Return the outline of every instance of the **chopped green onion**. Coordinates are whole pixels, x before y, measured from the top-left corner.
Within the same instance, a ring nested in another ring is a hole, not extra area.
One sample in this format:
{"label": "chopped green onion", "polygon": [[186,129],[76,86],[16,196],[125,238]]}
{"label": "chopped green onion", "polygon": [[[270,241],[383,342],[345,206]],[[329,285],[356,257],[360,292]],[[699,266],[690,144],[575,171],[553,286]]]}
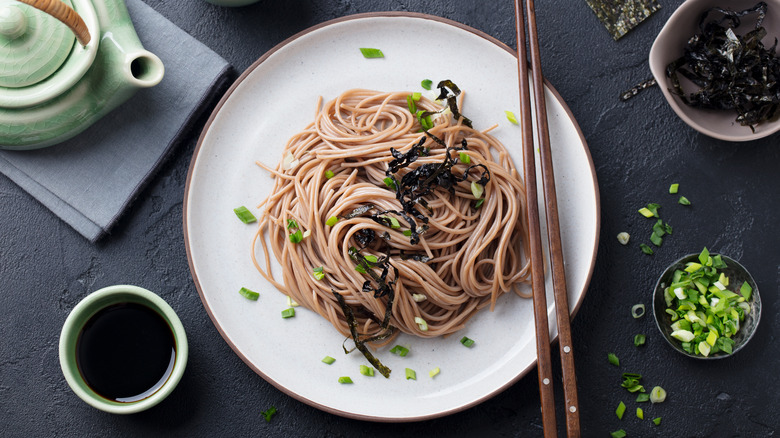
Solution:
{"label": "chopped green onion", "polygon": [[415,317],[414,320],[416,324],[418,324],[420,331],[428,331],[428,325],[426,321],[422,318],[420,317]]}
{"label": "chopped green onion", "polygon": [[322,280],[325,276],[323,267],[321,266],[319,267],[313,268],[313,275],[316,280]]}
{"label": "chopped green onion", "polygon": [[250,300],[256,301],[259,297],[259,293],[255,292],[244,287],[241,287],[239,291],[240,294],[246,298]]}
{"label": "chopped green onion", "polygon": [[287,219],[287,229],[298,229],[299,227],[298,222],[292,219]]}
{"label": "chopped green onion", "polygon": [[260,412],[264,417],[266,421],[266,422],[270,422],[273,415],[277,414],[277,410],[275,407],[271,406],[270,408],[265,411]]}
{"label": "chopped green onion", "polygon": [[414,101],[418,101],[421,99],[422,95],[420,92],[413,92],[412,94],[412,98]]}
{"label": "chopped green onion", "polygon": [[672,183],[669,189],[669,193],[671,194],[675,194],[678,192],[679,184],[677,183]]}
{"label": "chopped green onion", "polygon": [[644,419],[644,416],[642,408],[638,407],[636,409],[636,414],[637,418],[642,419]]}
{"label": "chopped green onion", "polygon": [[745,300],[750,300],[752,293],[753,289],[748,282],[743,282],[740,288],[740,293]]}
{"label": "chopped green onion", "polygon": [[634,336],[634,345],[638,347],[645,344],[646,338],[644,334],[638,334]]}
{"label": "chopped green onion", "polygon": [[395,354],[399,356],[404,357],[409,353],[409,349],[400,345],[395,345],[390,351],[390,353]]}
{"label": "chopped green onion", "polygon": [[434,377],[440,373],[440,368],[438,367],[435,368],[429,371],[429,377],[433,378]]}
{"label": "chopped green onion", "polygon": [[678,203],[682,205],[686,205],[686,206],[691,204],[689,200],[685,197],[684,196],[680,196]]}
{"label": "chopped green onion", "polygon": [[365,268],[361,265],[356,265],[355,268],[356,271],[363,274],[367,274],[367,272]]}
{"label": "chopped green onion", "polygon": [[421,302],[426,300],[427,298],[427,296],[423,294],[415,294],[417,293],[413,294],[412,293],[412,297],[413,301],[417,302]]}
{"label": "chopped green onion", "polygon": [[289,296],[287,296],[287,302],[288,306],[293,307],[297,307],[300,305]]}
{"label": "chopped green onion", "polygon": [[662,237],[655,233],[652,233],[650,237],[650,241],[656,246],[659,247],[662,245],[663,239]]}
{"label": "chopped green onion", "polygon": [[333,227],[339,220],[340,219],[336,216],[332,216],[328,218],[325,224],[328,226]]}
{"label": "chopped green onion", "polygon": [[412,235],[411,230],[403,230],[402,233],[405,236],[410,237]]}
{"label": "chopped green onion", "polygon": [[660,425],[661,421],[661,417],[657,417],[652,420],[655,425]]}
{"label": "chopped green onion", "polygon": [[664,401],[665,401],[667,394],[665,390],[661,387],[660,386],[656,386],[651,390],[650,395],[650,401],[655,404],[656,403],[660,403]]}
{"label": "chopped green onion", "polygon": [[411,114],[416,114],[417,110],[417,108],[414,98],[413,100],[413,95],[407,95],[406,97],[408,108]]}
{"label": "chopped green onion", "polygon": [[239,207],[232,209],[236,215],[244,224],[248,224],[257,221],[256,217],[244,206]]}
{"label": "chopped green onion", "polygon": [[631,313],[633,317],[633,318],[637,319],[642,317],[645,313],[645,305],[641,303],[639,304],[635,304],[631,309]]}
{"label": "chopped green onion", "polygon": [[642,252],[648,255],[653,255],[654,253],[654,251],[647,245],[643,243],[642,242],[639,246]]}
{"label": "chopped green onion", "polygon": [[360,48],[360,51],[365,58],[383,58],[384,56],[381,50],[380,49],[372,48]]}
{"label": "chopped green onion", "polygon": [[615,412],[618,418],[621,419],[622,419],[626,409],[626,405],[621,401],[618,406]]}
{"label": "chopped green onion", "polygon": [[325,356],[322,360],[322,362],[329,365],[335,362],[336,359],[332,357],[328,356]]}
{"label": "chopped green onion", "polygon": [[630,237],[629,233],[626,232],[622,232],[617,235],[617,239],[621,245],[627,245],[629,241]]}
{"label": "chopped green onion", "polygon": [[310,236],[311,234],[311,230],[306,230],[303,234],[302,236],[304,239]]}
{"label": "chopped green onion", "polygon": [[651,212],[648,208],[644,207],[638,210],[638,212],[644,216],[644,217],[649,218],[654,216],[653,212]]}
{"label": "chopped green onion", "polygon": [[461,338],[460,343],[465,346],[470,348],[471,347],[475,344],[475,341],[465,336]]}
{"label": "chopped green onion", "polygon": [[482,199],[478,199],[474,204],[474,209],[478,209],[482,206],[484,202],[484,198],[480,198]]}
{"label": "chopped green onion", "polygon": [[370,255],[365,255],[364,258],[367,262],[371,264],[375,264],[378,262],[378,258],[376,256],[372,255],[368,254]]}
{"label": "chopped green onion", "polygon": [[330,170],[326,170],[324,174],[327,179],[330,179],[334,177],[335,176],[334,172]]}
{"label": "chopped green onion", "polygon": [[383,179],[384,182],[387,187],[394,191],[397,191],[397,186],[395,180],[391,177],[387,177]]}
{"label": "chopped green onion", "polygon": [[517,125],[519,124],[517,118],[516,118],[514,113],[510,111],[506,110],[505,109],[505,113],[508,120],[513,124]]}
{"label": "chopped green onion", "polygon": [[351,378],[347,376],[343,376],[338,378],[338,382],[342,384],[352,384],[353,382]]}
{"label": "chopped green onion", "polygon": [[300,243],[303,239],[303,234],[300,229],[299,229],[289,235],[289,241],[295,244]]}
{"label": "chopped green onion", "polygon": [[639,393],[636,399],[636,402],[647,402],[651,399],[650,398],[649,394],[645,393]]}
{"label": "chopped green onion", "polygon": [[431,90],[432,84],[432,80],[427,79],[423,79],[421,83],[422,88],[426,89],[427,90]]}
{"label": "chopped green onion", "polygon": [[409,368],[406,368],[405,370],[406,380],[416,380],[416,372],[413,370]]}
{"label": "chopped green onion", "polygon": [[613,353],[608,353],[608,360],[610,364],[617,366],[619,366],[619,360],[617,356]]}
{"label": "chopped green onion", "polygon": [[293,308],[290,308],[283,310],[281,313],[282,318],[286,318],[284,319],[290,318],[295,316],[295,309]]}
{"label": "chopped green onion", "polygon": [[469,164],[471,160],[470,161],[470,156],[465,152],[460,152],[459,155],[460,162],[461,162],[465,164]]}
{"label": "chopped green onion", "polygon": [[360,373],[365,376],[373,377],[374,375],[374,369],[365,365],[360,365]]}
{"label": "chopped green onion", "polygon": [[625,430],[621,429],[617,430],[610,433],[611,438],[624,438],[627,436]]}
{"label": "chopped green onion", "polygon": [[475,181],[472,181],[471,186],[471,191],[475,199],[480,199],[482,196],[484,192],[484,187],[480,184]]}

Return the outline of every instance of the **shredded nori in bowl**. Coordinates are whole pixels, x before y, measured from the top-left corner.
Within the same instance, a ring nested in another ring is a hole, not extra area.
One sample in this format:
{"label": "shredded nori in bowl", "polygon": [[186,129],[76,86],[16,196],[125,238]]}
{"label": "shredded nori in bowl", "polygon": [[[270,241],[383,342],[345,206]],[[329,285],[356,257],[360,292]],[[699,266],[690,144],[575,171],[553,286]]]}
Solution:
{"label": "shredded nori in bowl", "polygon": [[[676,95],[687,105],[698,108],[737,111],[736,121],[755,132],[755,125],[777,117],[780,104],[780,60],[776,55],[777,37],[771,47],[765,47],[761,41],[768,33],[762,25],[767,11],[767,3],[761,1],[753,7],[742,11],[736,11],[715,7],[702,14],[699,24],[701,33],[694,35],[687,43],[683,56],[667,65],[666,74],[671,80],[671,92]],[[735,31],[742,23],[742,18],[755,18],[755,24],[752,29],[743,35],[738,35]],[[680,75],[691,81],[699,89],[687,94],[680,82]]]}

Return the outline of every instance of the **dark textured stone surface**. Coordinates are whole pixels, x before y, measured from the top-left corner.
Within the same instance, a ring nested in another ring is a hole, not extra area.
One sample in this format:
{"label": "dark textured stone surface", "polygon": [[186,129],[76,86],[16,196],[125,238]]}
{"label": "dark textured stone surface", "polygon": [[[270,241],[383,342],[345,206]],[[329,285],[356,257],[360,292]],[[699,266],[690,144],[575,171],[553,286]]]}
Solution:
{"label": "dark textured stone surface", "polygon": [[[707,138],[688,128],[666,105],[658,89],[647,90],[628,103],[618,101],[619,92],[650,76],[646,59],[652,40],[680,1],[664,0],[662,9],[618,42],[613,41],[584,1],[552,0],[537,4],[545,74],[571,107],[591,148],[601,191],[601,241],[591,286],[573,325],[584,437],[600,437],[623,427],[631,436],[754,437],[773,436],[778,425],[780,347],[773,342],[780,327],[780,235],[775,224],[780,208],[780,149],[777,136],[745,144],[732,144]],[[332,416],[288,397],[254,374],[228,347],[210,321],[198,297],[188,269],[182,234],[182,201],[187,169],[198,133],[192,131],[108,237],[93,246],[3,176],[0,183],[0,436],[315,436],[319,437],[396,436],[542,436],[536,376],[534,371],[503,393],[461,414],[425,422],[406,424],[375,424]],[[69,389],[59,369],[57,343],[64,318],[80,299],[102,286],[130,282],[157,292],[178,312],[189,335],[191,361],[178,389],[158,407],[135,416],[117,416],[98,411],[81,402]],[[751,344],[732,358],[718,361],[692,361],[674,353],[657,333],[650,314],[635,321],[629,311],[634,303],[650,304],[650,291],[663,268],[683,254],[699,251],[704,246],[740,260],[753,274],[762,292],[764,318]],[[240,72],[277,43],[314,24],[353,13],[387,10],[427,12],[473,26],[514,47],[513,2],[381,0],[265,0],[244,9],[223,9],[200,1],[147,0],[155,9],[229,60]],[[640,253],[636,244],[649,238],[650,224],[635,211],[648,201],[662,204],[662,217],[674,226],[674,233],[651,258]],[[670,394],[665,404],[643,404],[646,420],[636,419],[634,397],[619,387],[622,372],[640,372],[647,387],[662,385]],[[682,207],[667,192],[670,182],[677,182],[694,205]],[[274,404],[280,413],[268,424],[259,412]],[[632,234],[632,244],[623,248],[614,237],[621,230]],[[621,399],[630,407],[622,422],[613,412]],[[634,333],[646,333],[648,345],[636,349],[632,342]],[[607,364],[606,353],[615,352],[621,359],[620,369]],[[664,418],[660,427],[648,420],[657,416]]]}

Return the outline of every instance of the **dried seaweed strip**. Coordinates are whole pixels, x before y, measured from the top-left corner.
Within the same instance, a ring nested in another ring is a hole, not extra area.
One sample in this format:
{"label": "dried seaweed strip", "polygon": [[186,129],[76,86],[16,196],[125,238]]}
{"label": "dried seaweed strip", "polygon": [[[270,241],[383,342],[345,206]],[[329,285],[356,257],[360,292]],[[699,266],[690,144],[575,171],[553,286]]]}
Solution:
{"label": "dried seaweed strip", "polygon": [[655,78],[651,78],[643,81],[633,87],[632,88],[621,93],[620,98],[621,101],[626,101],[632,98],[642,91],[650,87],[657,85],[657,82]]}
{"label": "dried seaweed strip", "polygon": [[588,4],[615,40],[619,39],[656,11],[660,9],[661,5],[655,0],[586,0]]}

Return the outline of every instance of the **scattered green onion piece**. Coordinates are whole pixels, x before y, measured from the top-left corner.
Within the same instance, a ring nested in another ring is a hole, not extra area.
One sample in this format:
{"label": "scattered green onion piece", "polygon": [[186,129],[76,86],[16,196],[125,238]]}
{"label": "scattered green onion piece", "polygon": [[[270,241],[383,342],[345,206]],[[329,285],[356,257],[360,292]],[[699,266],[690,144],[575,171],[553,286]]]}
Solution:
{"label": "scattered green onion piece", "polygon": [[274,415],[278,412],[277,411],[275,407],[272,406],[267,410],[260,413],[264,416],[266,422],[270,422],[273,415]]}
{"label": "scattered green onion piece", "polygon": [[484,192],[484,187],[480,184],[475,181],[472,181],[471,186],[471,191],[475,199],[480,199],[482,196]]}
{"label": "scattered green onion piece", "polygon": [[330,179],[334,177],[335,176],[334,172],[330,170],[326,170],[324,174],[327,179]]}
{"label": "scattered green onion piece", "polygon": [[626,232],[622,232],[617,235],[617,239],[621,245],[627,245],[629,241],[630,237],[629,233]]}
{"label": "scattered green onion piece", "polygon": [[367,272],[365,268],[361,265],[356,265],[355,268],[356,271],[363,274],[367,274]]}
{"label": "scattered green onion piece", "polygon": [[300,305],[289,296],[287,296],[287,303],[289,307],[297,307]]}
{"label": "scattered green onion piece", "polygon": [[319,267],[313,268],[313,275],[316,280],[322,280],[325,276],[323,267],[321,266]]}
{"label": "scattered green onion piece", "polygon": [[682,205],[691,205],[690,201],[685,197],[684,196],[680,196],[678,203]]}
{"label": "scattered green onion piece", "polygon": [[292,219],[287,219],[287,229],[298,229],[299,227],[298,222]]}
{"label": "scattered green onion piece", "polygon": [[328,218],[325,224],[328,226],[333,227],[339,220],[340,219],[336,216],[332,216]]}
{"label": "scattered green onion piece", "polygon": [[642,419],[644,419],[644,416],[642,408],[638,407],[636,409],[636,414],[637,418]]}
{"label": "scattered green onion piece", "polygon": [[380,49],[372,48],[360,48],[360,51],[365,58],[383,58],[384,56],[381,50]]}
{"label": "scattered green onion piece", "polygon": [[505,109],[505,113],[508,120],[513,124],[518,125],[519,123],[514,113],[510,111],[506,110]]}
{"label": "scattered green onion piece", "polygon": [[299,229],[289,235],[289,238],[290,242],[296,244],[300,243],[303,239],[303,234],[300,229]]}
{"label": "scattered green onion piece", "polygon": [[440,368],[438,367],[435,368],[429,371],[429,377],[433,378],[434,377],[440,373]]}
{"label": "scattered green onion piece", "polygon": [[365,255],[364,258],[368,263],[375,264],[378,262],[378,258],[376,256],[372,255],[368,254],[370,255]]}
{"label": "scattered green onion piece", "polygon": [[625,431],[626,430],[620,429],[619,430],[611,432],[610,435],[611,438],[625,438],[627,435]]}
{"label": "scattered green onion piece", "polygon": [[641,393],[637,395],[636,402],[647,402],[651,399],[650,398],[649,394],[645,393]]}
{"label": "scattered green onion piece", "polygon": [[428,326],[427,321],[420,317],[415,317],[414,319],[415,323],[419,326],[420,331],[428,331]]}
{"label": "scattered green onion piece", "polygon": [[334,363],[336,359],[332,357],[328,356],[325,356],[322,360],[322,362],[329,365]]}
{"label": "scattered green onion piece", "polygon": [[347,376],[343,376],[338,378],[338,382],[342,384],[352,384],[353,382],[351,378]]}
{"label": "scattered green onion piece", "polygon": [[461,162],[465,164],[469,164],[471,160],[470,161],[470,156],[465,152],[460,152],[459,155],[460,162]]}
{"label": "scattered green onion piece", "polygon": [[414,98],[413,100],[413,95],[407,95],[406,97],[408,108],[411,114],[416,114],[417,110],[417,108]]}
{"label": "scattered green onion piece", "polygon": [[287,319],[295,316],[295,309],[293,308],[290,308],[283,310],[281,313],[282,318]]}
{"label": "scattered green onion piece", "polygon": [[404,357],[409,353],[409,349],[400,345],[395,345],[390,351],[390,353],[395,354],[399,356]]}
{"label": "scattered green onion piece", "polygon": [[662,237],[655,233],[652,233],[650,237],[650,241],[656,246],[659,247],[662,245],[663,239]]}
{"label": "scattered green onion piece", "polygon": [[240,294],[246,298],[253,301],[257,301],[259,297],[259,293],[255,292],[244,287],[241,287],[239,291]]}
{"label": "scattered green onion piece", "polygon": [[360,365],[360,373],[365,376],[373,377],[374,375],[374,369],[365,365]]}
{"label": "scattered green onion piece", "polygon": [[432,84],[432,80],[427,79],[423,79],[421,83],[422,88],[426,89],[427,90],[431,90]]}
{"label": "scattered green onion piece", "polygon": [[648,203],[646,207],[653,215],[655,218],[659,217],[658,210],[660,207],[660,205],[656,203]]}
{"label": "scattered green onion piece", "polygon": [[310,236],[311,234],[311,230],[306,230],[307,231],[303,232],[303,235],[302,236],[304,239]]}
{"label": "scattered green onion piece", "polygon": [[631,313],[633,317],[633,318],[637,319],[642,317],[645,313],[645,305],[641,303],[639,304],[635,304],[631,309]]}
{"label": "scattered green onion piece", "polygon": [[652,420],[655,425],[660,425],[661,421],[661,417],[657,417]]}
{"label": "scattered green onion piece", "polygon": [[638,347],[645,344],[646,338],[647,337],[643,334],[638,334],[634,336],[634,345]]}
{"label": "scattered green onion piece", "polygon": [[406,380],[416,380],[416,372],[413,370],[409,368],[406,368],[405,370]]}
{"label": "scattered green onion piece", "polygon": [[417,293],[413,294],[412,293],[412,297],[413,301],[417,302],[421,302],[426,300],[427,298],[427,296],[423,294],[415,294]]}
{"label": "scattered green onion piece", "polygon": [[475,344],[475,341],[465,336],[461,338],[460,343],[465,346],[470,348],[471,347]]}
{"label": "scattered green onion piece", "polygon": [[752,295],[753,288],[747,283],[749,282],[743,282],[740,288],[740,293],[745,300],[749,301]]}
{"label": "scattered green onion piece", "polygon": [[238,207],[233,209],[233,210],[237,217],[245,224],[253,223],[257,221],[256,217],[244,206]]}
{"label": "scattered green onion piece", "polygon": [[677,183],[672,183],[669,189],[669,193],[671,194],[675,194],[678,192],[679,184]]}
{"label": "scattered green onion piece", "polygon": [[400,229],[401,226],[399,221],[394,217],[390,216],[382,216],[386,219],[390,221],[392,230],[393,229]]}
{"label": "scattered green onion piece", "polygon": [[397,191],[397,186],[393,178],[391,177],[387,177],[383,179],[384,182],[387,187],[394,191]]}
{"label": "scattered green onion piece", "polygon": [[420,92],[413,92],[412,94],[412,98],[414,101],[418,101],[421,99],[422,95]]}
{"label": "scattered green onion piece", "polygon": [[617,356],[613,353],[608,353],[608,360],[610,364],[617,366],[619,366],[619,360]]}
{"label": "scattered green onion piece", "polygon": [[478,199],[474,204],[474,209],[480,209],[484,202],[484,198],[480,198],[482,199]]}
{"label": "scattered green onion piece", "polygon": [[654,215],[648,208],[644,207],[638,210],[638,212],[642,215],[647,218],[653,217]]}
{"label": "scattered green onion piece", "polygon": [[648,255],[653,255],[654,253],[654,251],[647,245],[643,243],[642,242],[639,246],[642,252]]}
{"label": "scattered green onion piece", "polygon": [[660,403],[664,401],[665,401],[667,394],[665,390],[659,386],[656,386],[651,390],[650,395],[650,401],[655,404],[656,403]]}
{"label": "scattered green onion piece", "polygon": [[616,409],[615,413],[619,419],[622,419],[626,409],[626,405],[621,401]]}

